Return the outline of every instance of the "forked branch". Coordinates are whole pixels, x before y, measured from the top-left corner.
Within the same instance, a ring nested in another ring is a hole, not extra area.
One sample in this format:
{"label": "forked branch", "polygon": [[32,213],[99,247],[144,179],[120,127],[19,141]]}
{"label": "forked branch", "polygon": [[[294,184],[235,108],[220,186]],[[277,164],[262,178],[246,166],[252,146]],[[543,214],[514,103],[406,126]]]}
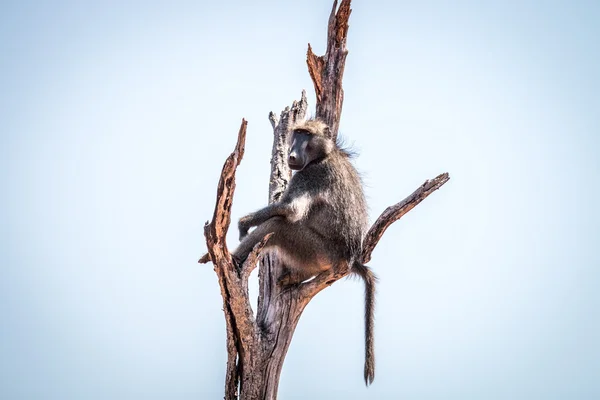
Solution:
{"label": "forked branch", "polygon": [[[331,269],[304,283],[290,287],[279,285],[277,280],[283,269],[282,261],[276,252],[268,252],[263,256],[261,252],[269,239],[269,235],[256,245],[242,266],[235,266],[225,240],[231,218],[231,208],[235,187],[235,172],[243,157],[247,123],[243,119],[235,149],[225,162],[217,190],[217,198],[212,222],[206,224],[204,230],[208,252],[198,261],[202,263],[212,261],[219,280],[226,323],[228,357],[226,370],[225,399],[276,400],[280,373],[296,326],[305,307],[317,293],[350,273],[349,265]],[[334,1],[328,24],[326,53],[322,56],[315,56],[309,43],[307,54],[307,65],[317,95],[316,116],[327,124],[335,137],[338,132],[344,96],[342,82],[347,52],[346,45],[351,0],[342,0],[340,6]],[[284,110],[278,119],[273,112],[269,116],[274,133],[269,186],[269,203],[278,202],[290,179],[291,172],[287,164],[287,138],[290,126],[303,119],[307,110],[306,96],[304,91],[300,100]],[[369,230],[363,242],[362,264],[369,263],[372,253],[386,229],[450,179],[446,173],[427,181],[406,199],[384,211]],[[260,259],[257,317],[255,321],[248,293],[248,278]]]}

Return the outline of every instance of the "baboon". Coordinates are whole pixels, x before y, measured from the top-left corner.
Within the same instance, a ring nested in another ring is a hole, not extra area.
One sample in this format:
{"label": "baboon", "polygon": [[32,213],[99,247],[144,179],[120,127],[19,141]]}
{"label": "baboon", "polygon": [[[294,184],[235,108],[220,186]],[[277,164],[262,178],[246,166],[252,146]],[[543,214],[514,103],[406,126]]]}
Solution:
{"label": "baboon", "polygon": [[[233,254],[235,260],[240,263],[246,259],[253,247],[269,233],[273,233],[265,247],[276,250],[282,259],[285,268],[278,280],[281,285],[298,284],[328,269],[350,266],[352,272],[361,277],[365,284],[365,355],[364,378],[367,386],[374,380],[374,352],[373,335],[375,291],[376,277],[368,267],[361,264],[362,241],[367,229],[368,217],[366,203],[359,174],[350,162],[350,153],[342,148],[333,139],[328,126],[321,121],[312,119],[293,126],[287,164],[295,172],[280,200],[239,220],[240,244]],[[249,229],[255,226],[254,230],[248,234]]]}

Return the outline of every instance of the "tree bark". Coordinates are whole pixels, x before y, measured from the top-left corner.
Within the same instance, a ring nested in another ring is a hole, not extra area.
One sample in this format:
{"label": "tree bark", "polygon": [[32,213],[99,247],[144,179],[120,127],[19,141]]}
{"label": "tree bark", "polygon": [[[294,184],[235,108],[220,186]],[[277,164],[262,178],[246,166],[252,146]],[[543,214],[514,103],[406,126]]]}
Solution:
{"label": "tree bark", "polygon": [[[235,266],[225,240],[230,223],[230,215],[235,187],[235,173],[244,155],[247,122],[242,120],[235,149],[225,161],[218,186],[216,204],[212,221],[207,222],[204,229],[208,253],[198,261],[204,263],[212,261],[217,274],[222,296],[227,336],[226,345],[228,356],[226,368],[225,399],[264,400],[276,399],[281,370],[297,324],[305,307],[316,294],[348,274],[350,270],[326,271],[310,281],[290,287],[277,286],[277,277],[281,274],[282,265],[275,253],[261,251],[268,239],[268,235],[257,245],[238,271]],[[328,24],[327,50],[325,55],[317,57],[308,45],[307,66],[317,94],[316,115],[330,126],[333,136],[337,135],[343,102],[342,78],[347,54],[346,41],[350,12],[350,0],[342,0],[339,9],[335,0]],[[292,176],[286,162],[287,138],[291,126],[304,119],[308,107],[304,90],[299,102],[295,102],[281,113],[279,119],[272,111],[269,116],[274,132],[269,189],[269,204],[278,201]],[[384,211],[367,233],[363,243],[362,264],[370,262],[372,252],[388,226],[413,208],[449,180],[449,175],[445,173],[427,181],[406,199]],[[259,260],[259,294],[256,320],[253,314],[248,293],[248,278]]]}

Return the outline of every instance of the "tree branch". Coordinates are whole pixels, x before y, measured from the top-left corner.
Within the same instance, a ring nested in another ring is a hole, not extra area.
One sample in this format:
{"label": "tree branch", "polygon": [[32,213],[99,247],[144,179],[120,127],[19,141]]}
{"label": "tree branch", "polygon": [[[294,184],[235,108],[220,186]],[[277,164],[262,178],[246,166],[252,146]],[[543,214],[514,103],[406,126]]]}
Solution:
{"label": "tree branch", "polygon": [[238,383],[243,386],[245,377],[242,369],[255,363],[255,350],[258,346],[259,337],[248,295],[247,280],[242,280],[228,250],[226,242],[226,236],[231,220],[231,208],[235,187],[235,173],[244,155],[247,121],[242,120],[235,149],[226,160],[223,167],[217,190],[217,198],[212,221],[204,226],[204,230],[208,251],[208,255],[203,256],[200,261],[212,260],[217,274],[223,300],[223,307],[226,323],[228,359],[227,363],[225,395],[226,399],[237,399]]}
{"label": "tree branch", "polygon": [[[235,186],[235,171],[243,158],[247,123],[243,119],[235,149],[225,162],[218,187],[216,204],[212,221],[206,224],[204,229],[208,251],[198,262],[212,261],[219,280],[226,323],[228,357],[227,361],[225,395],[226,400],[241,398],[252,400],[276,400],[281,369],[296,326],[305,307],[316,294],[351,272],[350,265],[337,266],[302,284],[289,286],[278,285],[277,280],[281,275],[283,264],[278,253],[269,251],[261,254],[271,234],[267,235],[254,248],[242,266],[238,269],[229,253],[225,239],[230,224],[231,208]],[[327,45],[325,55],[316,57],[309,43],[307,53],[307,66],[317,95],[316,117],[328,124],[335,139],[338,132],[344,96],[342,81],[347,52],[346,45],[351,0],[342,0],[340,5],[334,0],[327,31]],[[278,201],[289,183],[291,172],[287,164],[287,143],[290,127],[304,118],[308,107],[304,90],[301,99],[285,109],[278,118],[272,111],[269,116],[274,133],[269,186],[269,204]],[[412,194],[401,202],[385,210],[369,230],[363,242],[363,250],[360,261],[364,264],[370,261],[372,252],[388,226],[408,212],[430,194],[448,181],[449,177],[447,172],[425,183]],[[256,268],[257,260],[261,260],[259,271],[259,291],[256,321],[250,303],[248,291],[248,279],[252,271]]]}
{"label": "tree branch", "polygon": [[252,272],[256,267],[260,256],[262,251],[268,240],[274,233],[269,233],[260,241],[255,245],[250,253],[244,262],[241,269],[241,274],[242,280],[247,280]]}
{"label": "tree branch", "polygon": [[[433,192],[438,189],[450,179],[448,173],[444,173],[431,180],[428,180],[417,189],[410,195],[400,202],[393,206],[388,207],[379,217],[371,227],[367,233],[363,242],[363,248],[361,260],[362,264],[367,264],[371,259],[371,254],[386,230],[391,224],[399,219],[411,210]],[[311,298],[324,289],[350,273],[350,269],[346,268],[345,269],[335,270],[331,269],[320,274],[312,280],[307,282],[301,286],[302,296]]]}
{"label": "tree branch", "polygon": [[402,201],[394,205],[387,208],[380,216],[368,231],[363,242],[362,262],[365,264],[371,260],[371,254],[386,230],[391,224],[399,219],[417,205],[428,196],[447,182],[450,178],[448,173],[439,174],[435,179],[425,181],[422,185],[409,196]]}
{"label": "tree branch", "polygon": [[316,111],[316,117],[327,123],[330,128],[334,138],[337,137],[344,96],[342,82],[345,65],[345,60],[348,53],[346,45],[349,18],[351,13],[350,0],[342,0],[338,9],[336,0],[333,5],[328,24],[327,45],[325,55],[316,57],[309,42],[307,53],[307,62],[308,70],[314,85],[317,100]]}
{"label": "tree branch", "polygon": [[290,128],[297,122],[304,119],[308,106],[305,89],[303,90],[300,101],[294,101],[291,108],[287,107],[282,111],[279,120],[276,116],[274,112],[270,112],[269,119],[273,128],[273,135],[274,135],[271,160],[271,170],[269,188],[269,204],[278,201],[283,192],[287,186],[291,177],[291,171],[288,166],[287,161],[287,141]]}
{"label": "tree branch", "polygon": [[[214,261],[218,259],[224,259],[231,268],[227,269],[232,272],[234,269],[231,257],[228,251],[225,239],[230,224],[231,216],[231,208],[235,186],[235,176],[236,170],[244,155],[247,121],[243,119],[238,134],[238,138],[235,149],[226,160],[223,167],[217,190],[217,198],[212,221],[206,224],[204,229],[210,258]],[[203,256],[200,261],[206,258]]]}

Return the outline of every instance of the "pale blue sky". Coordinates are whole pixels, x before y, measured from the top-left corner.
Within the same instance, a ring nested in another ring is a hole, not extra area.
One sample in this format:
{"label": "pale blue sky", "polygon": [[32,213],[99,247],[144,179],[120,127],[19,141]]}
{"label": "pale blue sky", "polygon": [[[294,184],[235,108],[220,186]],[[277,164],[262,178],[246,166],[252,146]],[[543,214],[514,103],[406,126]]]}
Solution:
{"label": "pale blue sky", "polygon": [[[2,2],[0,12],[0,399],[216,399],[223,395],[225,355],[223,308],[213,268],[195,263],[205,249],[201,227],[212,214],[217,180],[224,160],[233,147],[242,116],[249,120],[246,156],[240,167],[232,217],[236,218],[267,203],[271,131],[267,112],[281,110],[306,89],[314,111],[314,92],[304,63],[307,41],[321,55],[331,1],[309,0],[302,2],[262,1],[199,2]],[[376,331],[377,370],[374,385],[366,390],[362,380],[362,283],[342,281],[320,294],[304,312],[284,365],[280,388],[281,399],[592,399],[600,397],[599,243],[600,203],[600,3],[590,1],[404,2],[355,0],[351,17],[341,132],[360,153],[355,165],[363,172],[373,221],[386,206],[401,200],[426,179],[448,170],[451,181],[387,231],[370,264],[380,277]],[[237,234],[232,231],[230,245],[235,247]]]}

